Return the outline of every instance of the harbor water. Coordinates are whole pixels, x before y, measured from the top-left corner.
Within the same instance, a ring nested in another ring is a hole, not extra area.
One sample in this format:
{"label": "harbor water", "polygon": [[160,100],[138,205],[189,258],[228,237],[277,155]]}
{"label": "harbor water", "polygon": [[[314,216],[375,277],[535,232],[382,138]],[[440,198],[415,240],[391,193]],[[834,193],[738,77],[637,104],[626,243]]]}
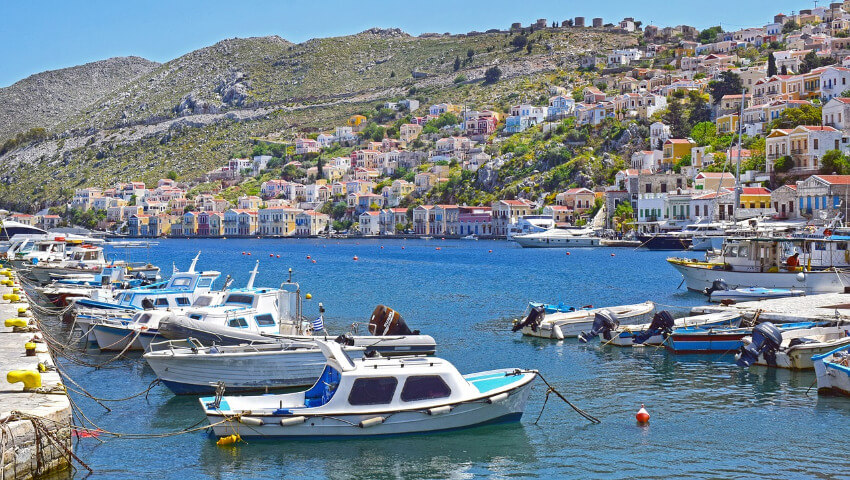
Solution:
{"label": "harbor water", "polygon": [[[132,260],[156,263],[167,275],[173,265],[185,270],[196,253],[202,251],[198,267],[233,275],[236,287],[244,285],[257,259],[260,263],[256,286],[278,286],[292,267],[293,277],[312,298],[304,306],[305,316],[317,316],[319,301],[326,309],[325,325],[332,334],[345,333],[357,322],[362,331],[375,305],[384,304],[400,312],[411,327],[431,335],[438,341],[438,355],[454,363],[462,374],[504,367],[536,368],[572,402],[602,420],[593,426],[553,396],[537,424],[546,389],[538,380],[522,422],[426,435],[336,440],[251,440],[233,447],[219,447],[206,432],[140,440],[80,438],[74,452],[95,470],[91,478],[183,479],[310,478],[398,478],[457,479],[477,477],[602,478],[748,478],[843,477],[850,463],[841,453],[850,421],[850,399],[817,397],[814,374],[735,366],[733,356],[673,355],[654,347],[631,349],[523,337],[510,331],[512,319],[522,316],[529,301],[601,306],[654,301],[684,313],[688,307],[705,303],[703,296],[677,288],[682,278],[663,260],[669,253],[618,249],[523,249],[505,241],[421,240],[165,240],[147,249],[131,249]],[[111,412],[77,395],[71,395],[93,423],[112,432],[165,434],[194,425],[204,419],[196,397],[176,397],[161,385],[145,396],[109,404]],[[137,353],[96,370],[59,361],[80,385],[101,398],[122,398],[144,390],[156,378]],[[651,414],[649,426],[637,426],[634,415],[643,403]]]}

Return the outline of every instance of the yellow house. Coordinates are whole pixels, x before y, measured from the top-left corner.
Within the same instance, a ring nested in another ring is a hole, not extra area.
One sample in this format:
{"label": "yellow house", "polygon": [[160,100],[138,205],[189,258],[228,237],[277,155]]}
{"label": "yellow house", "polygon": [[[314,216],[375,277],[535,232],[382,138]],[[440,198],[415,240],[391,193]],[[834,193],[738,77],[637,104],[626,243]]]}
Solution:
{"label": "yellow house", "polygon": [[735,114],[728,114],[717,118],[716,120],[717,134],[733,133],[737,132],[738,128],[739,120],[739,115]]}
{"label": "yellow house", "polygon": [[671,138],[666,141],[663,146],[663,150],[662,163],[671,165],[679,160],[686,155],[691,154],[691,148],[696,146],[696,143],[688,139],[679,139]]}
{"label": "yellow house", "polygon": [[763,209],[771,207],[771,191],[763,187],[743,187],[740,198],[740,208],[751,208],[749,209],[758,208]]}
{"label": "yellow house", "polygon": [[363,115],[356,114],[350,117],[347,122],[348,126],[353,127],[355,131],[359,131],[365,124],[368,119]]}

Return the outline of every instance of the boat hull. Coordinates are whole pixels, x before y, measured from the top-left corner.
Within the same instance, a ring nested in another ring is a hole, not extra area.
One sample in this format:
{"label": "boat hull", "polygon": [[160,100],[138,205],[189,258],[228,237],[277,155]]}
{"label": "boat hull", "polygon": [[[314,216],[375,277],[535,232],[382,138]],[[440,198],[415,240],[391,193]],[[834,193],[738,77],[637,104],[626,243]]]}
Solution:
{"label": "boat hull", "polygon": [[[590,310],[580,310],[563,314],[548,314],[535,330],[528,326],[522,328],[523,335],[550,339],[573,338],[578,337],[581,333],[589,330],[592,326],[596,312],[603,309],[594,309]],[[650,303],[618,307],[610,307],[606,308],[617,315],[621,325],[631,325],[647,323],[655,312],[655,305]]]}
{"label": "boat hull", "polygon": [[825,395],[839,395],[850,396],[850,366],[846,354],[850,346],[848,345],[831,351],[821,355],[815,355],[812,359],[817,379],[818,393]]}
{"label": "boat hull", "polygon": [[[497,423],[514,422],[520,420],[530,393],[530,381],[511,390],[507,398],[491,404],[485,401],[458,404],[450,412],[439,415],[429,415],[426,409],[370,413],[366,414],[337,414],[325,416],[310,416],[304,423],[288,426],[281,426],[280,421],[293,416],[278,416],[274,415],[262,417],[264,426],[250,426],[232,420],[212,426],[214,434],[220,436],[229,435],[237,431],[241,437],[353,437],[427,433],[461,429]],[[371,419],[382,415],[386,421],[370,427],[360,427],[360,422]],[[225,420],[224,414],[207,414],[211,425]],[[212,398],[205,398],[201,401],[212,401]]]}
{"label": "boat hull", "polygon": [[[627,347],[648,345],[659,346],[664,344],[665,340],[665,336],[661,334],[651,336],[641,344],[635,344],[635,337],[650,327],[647,324],[643,325],[639,325],[637,329],[629,328],[629,326],[621,327],[616,331],[611,332],[611,339],[600,337],[601,342],[607,345],[613,345],[623,347]],[[702,326],[723,327],[739,327],[742,317],[738,314],[710,314],[693,317],[685,317],[674,320],[674,325],[676,328],[683,327]]]}
{"label": "boat hull", "polygon": [[707,353],[730,353],[741,348],[743,344],[743,338],[750,334],[747,332],[733,333],[715,332],[693,333],[677,333],[674,331],[667,339],[664,344],[668,351],[678,354]]}
{"label": "boat hull", "polygon": [[645,248],[651,250],[661,250],[674,251],[687,250],[691,244],[691,238],[683,237],[660,235],[656,236],[648,235],[638,235],[638,239],[641,243],[641,248]]}
{"label": "boat hull", "polygon": [[775,363],[770,363],[766,361],[763,355],[759,355],[758,360],[753,364],[761,366],[799,370],[810,370],[814,368],[814,364],[812,357],[826,353],[835,349],[836,347],[850,345],[850,337],[839,342],[835,342],[826,344],[820,344],[812,346],[800,345],[784,351],[780,351],[776,352]]}
{"label": "boat hull", "polygon": [[804,295],[805,292],[801,290],[794,290],[770,288],[753,287],[747,288],[728,290],[720,290],[712,292],[709,296],[709,301],[719,303],[719,302],[731,300],[736,302],[793,297]]}
{"label": "boat hull", "polygon": [[702,292],[707,288],[711,287],[715,280],[724,280],[727,284],[744,287],[762,287],[767,288],[804,291],[806,295],[824,293],[843,293],[846,285],[850,286],[850,277],[843,273],[831,271],[799,272],[777,272],[773,273],[751,272],[742,272],[708,268],[688,264],[677,261],[670,264],[680,272],[688,289],[697,292]]}
{"label": "boat hull", "polygon": [[516,236],[512,238],[516,243],[525,248],[572,248],[595,247],[600,246],[601,239],[594,237],[584,237],[580,236],[570,237],[532,237]]}
{"label": "boat hull", "polygon": [[156,336],[156,332],[141,332],[137,330],[124,327],[101,324],[97,324],[91,328],[91,332],[101,351],[140,351],[144,350],[144,346],[141,340],[143,336],[152,339]]}

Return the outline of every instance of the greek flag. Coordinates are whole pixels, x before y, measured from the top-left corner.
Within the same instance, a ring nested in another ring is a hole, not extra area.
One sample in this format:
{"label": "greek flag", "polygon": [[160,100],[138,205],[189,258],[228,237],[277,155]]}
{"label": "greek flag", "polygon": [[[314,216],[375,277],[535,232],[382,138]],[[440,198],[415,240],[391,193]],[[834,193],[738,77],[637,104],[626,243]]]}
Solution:
{"label": "greek flag", "polygon": [[313,331],[320,331],[324,330],[323,318],[320,314],[320,316],[312,322],[312,327]]}

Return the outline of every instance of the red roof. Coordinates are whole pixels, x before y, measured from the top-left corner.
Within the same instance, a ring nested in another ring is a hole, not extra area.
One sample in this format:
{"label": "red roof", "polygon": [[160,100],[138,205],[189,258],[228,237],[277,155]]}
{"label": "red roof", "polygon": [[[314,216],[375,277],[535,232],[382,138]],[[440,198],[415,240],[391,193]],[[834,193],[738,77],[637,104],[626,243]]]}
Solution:
{"label": "red roof", "polygon": [[814,175],[814,177],[818,178],[829,184],[838,185],[850,185],[850,175]]}
{"label": "red roof", "polygon": [[769,195],[771,191],[763,187],[742,187],[742,194],[747,195]]}
{"label": "red roof", "polygon": [[529,206],[527,205],[529,204],[524,201],[520,200],[501,200],[502,203],[513,206]]}
{"label": "red roof", "polygon": [[808,126],[802,125],[797,128],[802,128],[809,131],[825,131],[836,132],[838,131],[834,128],[829,126]]}
{"label": "red roof", "polygon": [[735,178],[730,172],[700,172],[697,176],[698,179],[701,176],[703,178]]}

